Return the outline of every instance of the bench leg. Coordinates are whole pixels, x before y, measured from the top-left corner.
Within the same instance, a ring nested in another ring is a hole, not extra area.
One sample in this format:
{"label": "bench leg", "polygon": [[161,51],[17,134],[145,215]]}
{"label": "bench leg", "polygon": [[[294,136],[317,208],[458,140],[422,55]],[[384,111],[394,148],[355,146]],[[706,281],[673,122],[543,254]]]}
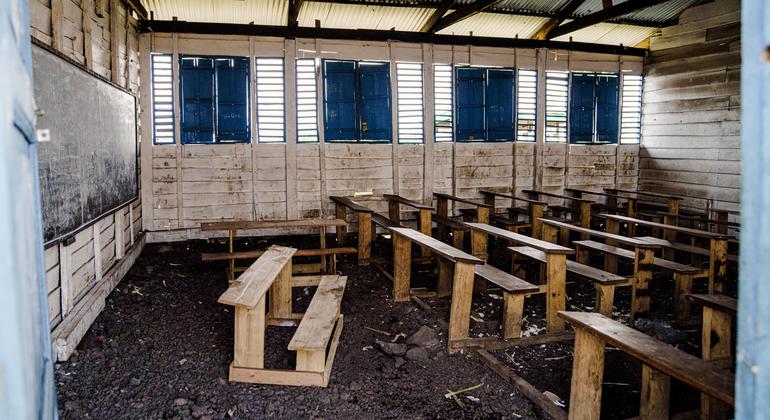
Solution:
{"label": "bench leg", "polygon": [[[732,363],[731,355],[732,343],[731,325],[732,323],[731,316],[724,312],[707,307],[703,307],[702,344],[702,359],[708,361],[712,361],[727,369]],[[729,418],[729,407],[720,401],[710,397],[705,394],[701,394],[701,419],[720,419]]]}
{"label": "bench leg", "polygon": [[452,239],[453,247],[458,248],[456,249],[464,250],[464,231],[460,230],[452,230]]}
{"label": "bench leg", "polygon": [[634,267],[634,281],[632,291],[632,300],[631,323],[638,317],[646,318],[649,312],[650,304],[649,285],[652,278],[652,272],[654,260],[654,250],[645,248],[637,248],[635,252]]}
{"label": "bench leg", "polygon": [[595,284],[596,294],[596,312],[597,312],[609,318],[612,318],[614,299],[615,285],[609,285]]}
{"label": "bench leg", "polygon": [[569,420],[598,420],[600,416],[604,363],[604,350],[605,344],[601,339],[582,328],[577,328],[575,337],[574,352],[570,395]]}
{"label": "bench leg", "polygon": [[675,320],[683,321],[689,318],[691,310],[690,307],[690,302],[686,295],[691,294],[692,286],[692,276],[690,275],[679,274],[675,273],[674,276],[674,304],[673,311]]}
{"label": "bench leg", "polygon": [[[449,214],[448,213],[448,200],[445,198],[436,198],[436,207],[438,216],[445,218],[448,218]],[[447,231],[447,227],[439,223],[438,228],[438,239],[444,241],[448,233]]]}
{"label": "bench leg", "polygon": [[533,238],[540,239],[542,238],[542,233],[543,223],[539,219],[543,218],[544,210],[544,204],[530,203],[530,213],[531,235]]}
{"label": "bench leg", "polygon": [[639,419],[644,420],[669,419],[669,405],[670,377],[663,373],[645,364],[642,368],[641,399]]}
{"label": "bench leg", "polygon": [[[231,258],[229,261],[229,275],[228,279],[230,283],[236,279],[235,273],[235,259]],[[234,251],[234,242],[235,230],[229,230],[228,234],[229,240],[229,252],[231,255]]]}
{"label": "bench leg", "polygon": [[296,356],[296,371],[319,372],[324,372],[325,368],[325,351],[323,350],[310,351],[302,350],[298,350]]}
{"label": "bench leg", "polygon": [[[321,226],[320,230],[319,239],[320,245],[320,249],[326,249],[326,228]],[[327,256],[321,256],[321,273],[329,273],[329,267],[327,264]]]}
{"label": "bench leg", "polygon": [[590,265],[590,250],[586,249],[586,248],[579,245],[576,245],[576,262],[586,265]]}
{"label": "bench leg", "polygon": [[287,319],[291,317],[292,311],[292,287],[291,285],[292,271],[291,259],[284,267],[271,286],[269,296],[270,300],[269,311],[270,318]]}
{"label": "bench leg", "polygon": [[[338,247],[339,246],[346,243],[347,233],[347,226],[336,226],[336,235]],[[335,216],[337,219],[346,220],[347,214],[347,209],[345,206],[335,202]]]}
{"label": "bench leg", "polygon": [[463,262],[456,262],[454,271],[453,282],[453,289],[450,313],[449,329],[448,336],[450,353],[454,351],[451,347],[451,341],[467,338],[469,329],[471,305],[474,274],[474,265]]}
{"label": "bench leg", "polygon": [[235,308],[234,347],[234,358],[233,365],[237,367],[257,368],[260,369],[264,367],[265,309],[265,296],[262,296],[254,308],[250,309],[240,306]]}
{"label": "bench leg", "polygon": [[569,247],[570,239],[570,233],[569,229],[559,228],[558,233],[558,244]]}
{"label": "bench leg", "polygon": [[525,296],[524,294],[516,294],[505,292],[503,292],[504,304],[503,325],[503,338],[508,339],[520,337],[521,333],[521,325],[522,321]]}
{"label": "bench leg", "polygon": [[723,239],[711,239],[710,242],[709,265],[709,293],[724,293],[725,289],[726,276],[727,272],[727,257],[728,241]]}
{"label": "bench leg", "polygon": [[444,258],[438,258],[438,274],[437,297],[443,297],[450,296],[452,292],[453,261]]}
{"label": "bench leg", "polygon": [[[432,222],[431,217],[432,209],[419,209],[419,228],[420,232],[428,236],[432,237]],[[430,257],[431,253],[430,249],[427,247],[422,247],[421,254],[422,257],[426,258]]]}
{"label": "bench leg", "polygon": [[394,279],[394,301],[399,302],[404,302],[409,301],[410,297],[411,254],[411,241],[403,236],[397,234],[393,234]]}
{"label": "bench leg", "polygon": [[558,312],[566,309],[566,254],[546,254],[546,294],[546,304],[547,332],[556,332],[563,331],[565,327],[565,323],[563,319],[558,316]]}
{"label": "bench leg", "polygon": [[359,226],[358,239],[358,264],[364,266],[369,264],[371,253],[371,245],[373,238],[373,224],[371,221],[371,213],[361,212],[358,215]]}
{"label": "bench leg", "polygon": [[[604,255],[604,270],[611,273],[616,274],[618,273],[618,256],[606,253]],[[606,233],[619,234],[619,222],[610,219],[606,219]],[[618,245],[617,241],[607,239],[606,242],[607,245],[617,247]]]}

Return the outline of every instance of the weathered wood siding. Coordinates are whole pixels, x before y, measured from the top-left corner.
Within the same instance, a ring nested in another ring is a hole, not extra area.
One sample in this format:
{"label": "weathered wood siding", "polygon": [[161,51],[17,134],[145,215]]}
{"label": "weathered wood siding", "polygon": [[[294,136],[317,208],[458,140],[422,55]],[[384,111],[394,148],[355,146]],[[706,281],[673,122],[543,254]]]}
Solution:
{"label": "weathered wood siding", "polygon": [[645,68],[643,135],[642,139],[640,185],[642,189],[673,193],[691,197],[690,204],[705,207],[704,199],[711,199],[717,207],[739,209],[741,168],[740,155],[740,0],[718,0],[685,11],[680,17],[678,25],[662,29],[662,34],[651,39],[651,55]]}

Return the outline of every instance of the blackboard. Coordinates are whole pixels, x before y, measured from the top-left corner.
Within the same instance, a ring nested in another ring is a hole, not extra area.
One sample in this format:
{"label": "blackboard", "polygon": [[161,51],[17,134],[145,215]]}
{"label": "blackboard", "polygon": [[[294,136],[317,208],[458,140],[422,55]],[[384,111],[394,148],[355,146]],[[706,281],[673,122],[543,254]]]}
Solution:
{"label": "blackboard", "polygon": [[133,95],[86,71],[65,59],[37,45],[33,45],[32,53],[35,100],[38,114],[37,123],[38,139],[46,140],[41,130],[48,130],[49,140],[39,142],[38,154],[44,240],[46,244],[59,240],[75,232],[113,210],[138,197],[136,101]]}

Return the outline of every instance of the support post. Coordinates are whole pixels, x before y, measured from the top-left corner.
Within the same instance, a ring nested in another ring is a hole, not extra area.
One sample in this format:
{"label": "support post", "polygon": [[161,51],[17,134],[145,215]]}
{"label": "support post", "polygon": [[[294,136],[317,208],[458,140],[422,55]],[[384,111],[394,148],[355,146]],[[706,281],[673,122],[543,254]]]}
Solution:
{"label": "support post", "polygon": [[639,418],[642,420],[669,419],[669,407],[670,377],[662,372],[651,367],[643,363],[642,370],[641,397]]}
{"label": "support post", "polygon": [[454,352],[450,343],[454,340],[460,340],[468,337],[470,319],[471,303],[473,288],[474,273],[475,269],[474,264],[458,261],[455,265],[453,280],[453,288],[450,315],[448,338],[449,344],[449,353]]}
{"label": "support post", "polygon": [[364,266],[369,265],[371,254],[371,246],[373,238],[373,224],[371,220],[371,213],[365,212],[358,212],[358,264]]}
{"label": "support post", "polygon": [[393,245],[394,271],[394,302],[404,302],[409,301],[410,297],[411,256],[411,241],[399,234],[393,233],[392,237]]}
{"label": "support post", "polygon": [[604,364],[604,350],[605,344],[601,339],[582,328],[577,328],[575,338],[574,353],[570,394],[570,407],[568,416],[570,420],[591,419],[599,419],[600,415]]}
{"label": "support post", "polygon": [[632,290],[632,304],[631,319],[632,323],[638,317],[646,318],[649,313],[650,301],[649,288],[649,284],[652,278],[652,273],[654,257],[654,253],[653,249],[647,248],[636,248],[634,262],[634,280]]}
{"label": "support post", "polygon": [[558,312],[566,309],[566,254],[560,254],[546,253],[546,310],[547,332],[556,332],[563,331],[565,327],[564,320],[558,316]]}
{"label": "support post", "polygon": [[727,273],[727,263],[728,241],[725,239],[710,239],[709,266],[709,272],[708,283],[709,293],[724,293],[725,289]]}

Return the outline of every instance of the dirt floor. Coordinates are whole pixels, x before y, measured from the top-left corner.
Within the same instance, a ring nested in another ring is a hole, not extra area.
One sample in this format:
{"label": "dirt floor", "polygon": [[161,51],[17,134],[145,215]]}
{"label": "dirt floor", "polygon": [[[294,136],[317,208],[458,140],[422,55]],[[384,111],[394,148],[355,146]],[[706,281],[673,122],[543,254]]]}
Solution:
{"label": "dirt floor", "polygon": [[[303,388],[232,383],[227,380],[227,368],[232,359],[233,308],[216,303],[219,296],[227,287],[224,263],[202,263],[199,252],[222,250],[223,246],[199,241],[180,244],[148,244],[132,269],[107,300],[107,305],[69,361],[56,366],[59,411],[62,418],[339,418],[548,418],[533,403],[479,362],[471,352],[447,355],[445,335],[436,322],[413,303],[393,304],[390,281],[373,266],[357,267],[353,255],[338,263],[339,272],[349,277],[342,307],[345,323],[328,388]],[[572,345],[566,342],[497,351],[493,354],[541,391],[548,391],[568,406]],[[606,418],[627,418],[638,414],[640,366],[619,351],[607,351],[602,415]],[[655,318],[667,318],[671,284],[661,283],[653,295],[653,320],[639,327],[697,355],[698,329],[678,330]],[[471,336],[499,335],[502,300],[492,291],[474,297]],[[266,367],[292,369],[295,357],[286,348],[295,328],[269,327],[266,343]],[[535,296],[526,302],[525,334],[536,334],[544,325],[544,298]],[[594,292],[590,284],[569,283],[569,309],[592,310]],[[673,382],[671,405],[675,412],[697,408],[697,394]],[[424,325],[428,334],[435,333],[441,344],[419,347],[404,342]],[[270,240],[275,243],[311,248],[316,238],[295,237]],[[303,310],[312,295],[313,288],[294,290],[295,310]],[[616,302],[619,318],[626,316],[631,293],[620,290]],[[424,299],[436,309],[432,315],[447,317],[449,299]],[[447,392],[479,384],[483,385],[459,397],[462,405],[444,396]],[[412,286],[432,286],[432,276],[415,270]],[[269,241],[238,243],[239,249],[263,249]],[[374,248],[380,252],[389,248],[389,242],[381,238]]]}

